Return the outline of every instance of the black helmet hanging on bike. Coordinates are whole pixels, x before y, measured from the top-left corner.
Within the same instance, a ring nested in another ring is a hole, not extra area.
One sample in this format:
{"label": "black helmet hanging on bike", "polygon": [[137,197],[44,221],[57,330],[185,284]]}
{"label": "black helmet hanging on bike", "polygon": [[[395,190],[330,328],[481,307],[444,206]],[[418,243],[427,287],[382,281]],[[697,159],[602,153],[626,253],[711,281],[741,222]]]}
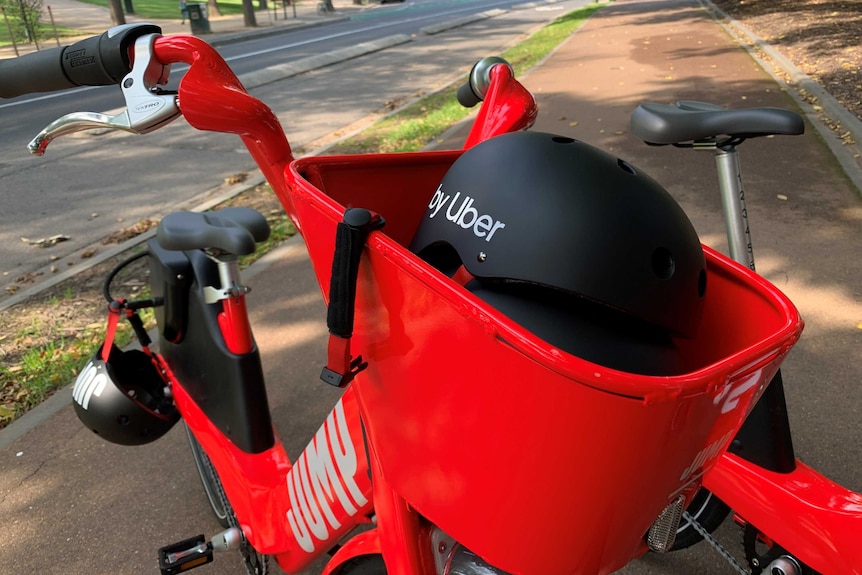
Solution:
{"label": "black helmet hanging on bike", "polygon": [[120,445],[140,445],[152,442],[164,435],[179,420],[179,414],[166,392],[166,384],[155,367],[150,356],[140,350],[122,351],[113,344],[107,362],[103,360],[101,348],[87,364],[78,377],[73,388],[73,401],[76,414],[84,425],[106,440]]}
{"label": "black helmet hanging on bike", "polygon": [[475,278],[464,286],[553,345],[596,363],[632,372],[665,374],[685,369],[674,349],[671,334],[694,336],[701,318],[706,288],[705,260],[699,239],[683,210],[659,184],[624,161],[577,140],[545,133],[521,132],[497,136],[464,152],[448,171],[434,195],[412,241],[411,250],[448,275],[461,266]]}

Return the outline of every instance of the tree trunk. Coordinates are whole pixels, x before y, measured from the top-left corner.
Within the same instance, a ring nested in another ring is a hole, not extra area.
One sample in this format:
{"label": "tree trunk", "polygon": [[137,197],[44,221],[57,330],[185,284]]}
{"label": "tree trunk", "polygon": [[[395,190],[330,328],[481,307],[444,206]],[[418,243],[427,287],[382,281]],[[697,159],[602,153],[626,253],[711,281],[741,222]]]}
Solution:
{"label": "tree trunk", "polygon": [[218,8],[217,0],[208,0],[209,16],[222,16],[219,6]]}
{"label": "tree trunk", "polygon": [[259,9],[262,10],[266,10],[268,9],[268,5],[267,0],[259,0]]}
{"label": "tree trunk", "polygon": [[244,23],[245,27],[257,27],[255,15],[254,8],[251,0],[242,0],[243,9]]}
{"label": "tree trunk", "polygon": [[110,0],[108,2],[111,15],[112,22],[114,26],[126,24],[125,18],[121,3],[121,0]]}

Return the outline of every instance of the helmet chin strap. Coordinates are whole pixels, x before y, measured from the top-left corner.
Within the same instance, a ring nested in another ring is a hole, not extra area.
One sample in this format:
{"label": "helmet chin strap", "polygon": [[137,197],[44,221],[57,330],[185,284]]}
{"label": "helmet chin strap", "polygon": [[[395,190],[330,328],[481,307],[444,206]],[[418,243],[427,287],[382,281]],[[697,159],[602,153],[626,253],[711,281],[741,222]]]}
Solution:
{"label": "helmet chin strap", "polygon": [[463,287],[472,280],[476,279],[474,275],[469,272],[463,264],[456,270],[451,279],[457,284]]}
{"label": "helmet chin strap", "polygon": [[114,300],[109,304],[108,315],[108,320],[106,334],[106,338],[102,348],[101,357],[103,361],[107,363],[109,358],[116,332],[120,319],[120,313],[123,308],[123,300]]}
{"label": "helmet chin strap", "polygon": [[159,305],[155,300],[141,300],[129,302],[123,299],[111,300],[108,309],[108,323],[106,333],[106,339],[101,352],[102,359],[107,363],[109,358],[118,325],[124,310],[125,316],[129,321],[141,346],[143,352],[150,356],[152,355],[149,349],[151,341],[140,317],[137,313],[137,309]]}

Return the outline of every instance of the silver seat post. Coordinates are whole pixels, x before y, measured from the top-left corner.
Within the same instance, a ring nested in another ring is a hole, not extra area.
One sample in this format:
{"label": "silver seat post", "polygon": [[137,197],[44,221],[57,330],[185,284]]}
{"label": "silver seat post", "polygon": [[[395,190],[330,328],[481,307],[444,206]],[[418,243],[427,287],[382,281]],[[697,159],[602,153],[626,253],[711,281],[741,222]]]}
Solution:
{"label": "silver seat post", "polygon": [[730,256],[733,260],[754,270],[755,269],[753,249],[745,204],[738,153],[734,145],[718,148],[715,157],[727,235]]}

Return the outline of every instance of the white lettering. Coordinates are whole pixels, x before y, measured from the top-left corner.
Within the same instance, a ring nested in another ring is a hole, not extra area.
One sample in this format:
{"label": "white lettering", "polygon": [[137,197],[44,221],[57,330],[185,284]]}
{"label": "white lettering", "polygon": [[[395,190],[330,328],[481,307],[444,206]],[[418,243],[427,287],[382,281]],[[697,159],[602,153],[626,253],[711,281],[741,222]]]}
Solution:
{"label": "white lettering", "polygon": [[[328,446],[326,438],[326,426],[322,426],[318,431],[313,440],[306,449],[305,454],[310,474],[311,484],[321,509],[334,529],[338,529],[341,525],[334,515],[329,502],[333,500],[333,489],[337,492],[337,496],[342,503],[349,501],[342,485],[338,478],[337,472],[332,458],[328,456]],[[356,512],[352,505],[348,508],[345,504],[345,510],[351,515]]]}
{"label": "white lettering", "polygon": [[456,193],[446,212],[446,218],[450,221],[455,222],[463,209],[464,205],[463,203],[457,212],[453,216],[452,211],[452,207],[454,207],[457,201],[460,196],[460,192],[456,192]]}
{"label": "white lettering", "polygon": [[728,396],[727,399],[722,406],[721,413],[726,414],[735,409],[739,406],[740,398],[760,381],[760,378],[762,370],[757,370],[745,380],[738,384]]}
{"label": "white lettering", "polygon": [[471,229],[476,236],[490,242],[497,231],[506,227],[504,222],[496,221],[490,214],[480,214],[478,209],[474,207],[475,198],[465,195],[458,206],[458,201],[461,196],[461,192],[456,192],[454,197],[445,194],[441,184],[434,193],[428,206],[430,219],[434,218],[444,206],[448,205],[445,214],[446,219],[464,229]]}
{"label": "white lettering", "polygon": [[501,222],[497,221],[495,221],[493,227],[491,230],[488,234],[486,240],[488,242],[490,242],[492,238],[496,231],[505,227],[505,224]]}
{"label": "white lettering", "polygon": [[[456,223],[461,227],[465,229],[471,228],[479,216],[476,209],[472,208],[473,199],[468,197],[463,205],[459,219]],[[469,215],[473,217],[468,221],[465,220],[465,216]]]}
{"label": "white lettering", "polygon": [[442,184],[436,191],[428,207],[429,209],[433,210],[429,217],[434,218],[439,210],[448,202],[450,196],[445,196],[442,190]]}
{"label": "white lettering", "polygon": [[[334,409],[338,425],[338,434],[341,440],[336,444],[342,449],[335,449],[334,454],[341,476],[344,480],[347,488],[351,493],[356,504],[360,507],[367,503],[367,499],[363,495],[355,481],[355,476],[357,469],[357,457],[350,437],[343,406],[340,400]],[[330,431],[330,440],[334,436]]]}
{"label": "white lettering", "polygon": [[492,229],[494,221],[490,216],[486,214],[479,217],[476,221],[474,228],[474,233],[479,237],[485,237],[488,231]]}
{"label": "white lettering", "polygon": [[76,380],[73,390],[73,399],[81,405],[83,396],[86,391],[90,386],[95,377],[98,372],[97,368],[92,363],[88,363]]}
{"label": "white lettering", "polygon": [[[300,499],[300,503],[303,515],[305,517],[308,527],[316,538],[320,540],[324,540],[328,539],[329,533],[324,518],[324,516],[320,509],[320,502],[315,499],[308,477],[308,471],[305,458],[303,456],[297,463],[298,472],[296,481],[301,483],[301,488],[303,495]],[[300,488],[300,484],[296,487]]]}
{"label": "white lettering", "polygon": [[83,372],[79,375],[73,388],[73,399],[87,411],[89,402],[93,396],[100,397],[104,390],[108,382],[108,378],[106,374],[93,364],[89,363]]}
{"label": "white lettering", "polygon": [[292,469],[288,474],[286,480],[291,508],[287,512],[287,519],[293,533],[300,547],[305,551],[309,553],[314,552],[314,545],[309,531],[304,520],[298,521],[294,510],[299,510],[299,505],[296,490],[294,485]]}
{"label": "white lettering", "polygon": [[336,530],[342,527],[331,506],[337,499],[347,515],[352,516],[358,512],[358,508],[366,504],[367,500],[360,489],[355,478],[358,468],[357,455],[350,436],[343,405],[340,400],[287,475],[286,479],[291,507],[287,512],[288,523],[300,547],[311,554],[315,549],[315,540],[326,541],[330,538],[330,529]]}
{"label": "white lettering", "polygon": [[734,434],[731,430],[721,438],[717,440],[699,452],[690,466],[686,468],[680,477],[680,481],[684,481],[689,478],[692,474],[703,466],[709,461],[720,454],[724,448],[727,442],[729,442]]}

